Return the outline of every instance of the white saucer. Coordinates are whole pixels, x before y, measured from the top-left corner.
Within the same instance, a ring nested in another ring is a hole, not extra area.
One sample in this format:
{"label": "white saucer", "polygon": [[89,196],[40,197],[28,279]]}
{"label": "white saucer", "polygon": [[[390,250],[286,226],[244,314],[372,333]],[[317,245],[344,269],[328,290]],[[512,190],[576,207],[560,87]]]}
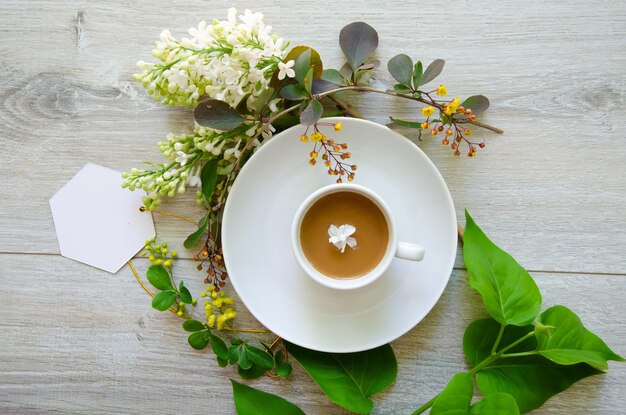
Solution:
{"label": "white saucer", "polygon": [[335,181],[336,177],[329,176],[322,165],[310,166],[308,162],[312,144],[300,142],[299,137],[305,128],[297,125],[275,136],[260,148],[241,170],[227,200],[222,224],[224,257],[232,284],[242,300],[254,316],[265,326],[280,337],[306,348],[328,352],[353,352],[371,349],[392,341],[407,332],[423,319],[439,299],[450,277],[457,249],[457,226],[454,206],[445,182],[429,158],[409,140],[377,123],[349,118],[329,118],[322,121],[342,121],[343,130],[337,133],[330,127],[320,127],[328,137],[348,144],[352,162],[359,165],[354,182],[371,188],[387,202],[397,222],[399,240],[420,244],[426,248],[425,259],[418,263],[395,258],[384,275],[368,286],[352,291],[333,290],[313,281],[299,266],[292,251],[290,236],[291,223],[298,206],[312,192]]}

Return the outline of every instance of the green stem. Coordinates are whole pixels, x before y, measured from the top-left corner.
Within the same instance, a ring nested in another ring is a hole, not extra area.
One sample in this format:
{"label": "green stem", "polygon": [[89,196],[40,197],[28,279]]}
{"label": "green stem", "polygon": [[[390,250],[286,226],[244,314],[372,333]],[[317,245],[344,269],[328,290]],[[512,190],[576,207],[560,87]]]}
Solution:
{"label": "green stem", "polygon": [[524,352],[505,354],[501,355],[500,358],[504,358],[519,357],[537,355],[538,353],[538,351],[527,351],[529,352]]}
{"label": "green stem", "polygon": [[[352,90],[355,91],[368,92],[382,94],[415,101],[421,102],[428,105],[434,105],[441,109],[442,105],[432,100],[428,100],[422,97],[415,97],[389,91],[375,89],[371,87],[354,85],[355,86],[346,86],[340,87],[314,95],[313,98],[318,99],[342,91]],[[264,123],[270,123],[282,116],[300,107],[300,104],[297,104],[284,110],[264,121]],[[499,133],[503,133],[503,130],[497,128],[483,123],[473,121],[471,124]]]}
{"label": "green stem", "polygon": [[505,329],[505,325],[503,324],[501,324],[500,329],[494,344],[491,351],[491,355],[495,355],[498,347],[502,338]]}
{"label": "green stem", "polygon": [[436,395],[436,396],[412,413],[412,415],[417,415],[421,414],[430,408],[433,404],[436,399],[439,395]]}

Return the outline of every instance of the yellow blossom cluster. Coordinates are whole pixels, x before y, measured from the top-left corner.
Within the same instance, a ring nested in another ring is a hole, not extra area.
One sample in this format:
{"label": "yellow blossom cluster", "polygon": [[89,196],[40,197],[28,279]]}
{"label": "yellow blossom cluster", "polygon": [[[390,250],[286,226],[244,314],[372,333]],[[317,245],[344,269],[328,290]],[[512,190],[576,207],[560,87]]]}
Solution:
{"label": "yellow blossom cluster", "polygon": [[201,297],[206,298],[205,303],[205,312],[207,320],[207,325],[211,328],[215,328],[218,330],[222,330],[227,322],[232,320],[237,316],[237,312],[231,307],[234,301],[223,292],[217,292],[215,285],[210,285],[206,287],[206,291],[201,292]]}
{"label": "yellow blossom cluster", "polygon": [[460,104],[460,99],[456,96],[452,101],[444,105],[444,113],[449,116],[450,116],[456,112]]}

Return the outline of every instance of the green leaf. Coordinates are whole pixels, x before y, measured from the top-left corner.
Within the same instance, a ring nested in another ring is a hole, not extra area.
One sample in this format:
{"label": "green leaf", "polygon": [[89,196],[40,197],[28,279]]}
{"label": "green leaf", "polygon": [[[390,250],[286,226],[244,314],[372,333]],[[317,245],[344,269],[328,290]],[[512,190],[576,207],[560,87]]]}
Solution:
{"label": "green leaf", "polygon": [[[468,361],[474,366],[490,356],[493,345],[498,335],[501,325],[492,318],[488,318],[475,321],[468,326],[464,334],[463,341],[463,347],[464,353]],[[502,336],[498,350],[518,340],[534,330],[531,324],[526,326],[506,326]],[[507,351],[507,353],[514,353],[531,351],[536,349],[537,343],[534,337],[531,337],[522,343]]]}
{"label": "green leaf", "polygon": [[167,270],[163,265],[151,265],[146,272],[146,276],[149,282],[156,288],[163,291],[170,290],[174,290],[174,286],[172,284],[169,272]]}
{"label": "green leaf", "polygon": [[428,66],[421,77],[420,81],[420,85],[426,84],[436,78],[442,71],[445,64],[445,61],[441,59],[436,59]]}
{"label": "green leaf", "polygon": [[238,354],[238,358],[237,362],[238,366],[245,370],[247,370],[251,368],[253,364],[249,357],[245,343],[237,347],[239,348]]}
{"label": "green leaf", "polygon": [[249,109],[247,104],[249,98],[252,94],[251,93],[247,93],[239,102],[235,108],[236,112],[242,115],[251,115],[252,113]]}
{"label": "green leaf", "polygon": [[183,286],[182,286],[179,291],[180,291],[180,298],[182,302],[189,304],[191,304],[193,300],[192,296],[190,292],[187,287]]}
{"label": "green leaf", "polygon": [[319,94],[337,89],[337,85],[333,83],[326,81],[322,79],[313,79],[312,88],[312,94]]}
{"label": "green leaf", "polygon": [[[257,113],[261,114],[268,104],[274,97],[274,88],[270,87],[271,88],[264,89],[255,100],[253,104]],[[277,70],[276,74],[279,72]]]}
{"label": "green leaf", "polygon": [[290,363],[281,363],[277,365],[275,370],[277,375],[283,378],[288,379],[291,374],[293,369]]}
{"label": "green leaf", "polygon": [[247,356],[250,361],[253,364],[265,369],[265,370],[269,370],[273,368],[275,363],[273,357],[267,352],[255,347],[247,345]]}
{"label": "green leaf", "polygon": [[487,110],[490,104],[488,98],[482,95],[474,95],[476,96],[471,96],[464,100],[461,104],[463,107],[472,109],[472,114],[477,115]]}
{"label": "green leaf", "polygon": [[[318,79],[322,76],[323,70],[323,65],[319,53],[314,49],[308,46],[296,46],[289,52],[283,61],[287,62],[290,60],[296,60],[302,53],[307,51],[310,53],[309,62],[309,66],[314,68],[314,78]],[[278,72],[276,70],[276,75]],[[295,67],[294,70],[295,73]]]}
{"label": "green leaf", "polygon": [[201,182],[202,192],[207,201],[208,201],[214,192],[217,180],[217,175],[218,159],[214,158],[206,162],[202,169],[200,174]]}
{"label": "green leaf", "polygon": [[186,249],[191,249],[206,232],[208,227],[208,215],[203,217],[202,217],[198,223],[198,227],[196,231],[195,231],[187,237],[183,244]]}
{"label": "green leaf", "polygon": [[303,411],[295,405],[282,398],[253,388],[235,381],[231,380],[233,388],[233,393],[235,408],[238,415],[305,415]]}
{"label": "green leaf", "polygon": [[339,71],[335,69],[325,69],[322,74],[321,79],[328,82],[341,86],[346,85],[346,81],[345,79]]}
{"label": "green leaf", "polygon": [[293,101],[299,101],[308,97],[309,95],[302,85],[298,84],[291,84],[286,86],[281,89],[280,94],[283,98]]}
{"label": "green leaf", "polygon": [[413,63],[410,57],[404,54],[400,54],[390,59],[387,65],[388,70],[393,77],[397,81],[401,84],[406,86],[411,87],[411,79],[413,72]]}
{"label": "green leaf", "polygon": [[348,62],[345,62],[339,70],[340,74],[348,81],[352,78],[354,72]]}
{"label": "green leaf", "polygon": [[542,299],[540,292],[532,277],[507,253],[494,244],[475,223],[466,209],[466,227],[463,239],[463,246],[464,260],[469,273],[469,284],[481,294],[486,308],[490,315],[501,324],[510,324],[520,326],[532,323],[540,312]]}
{"label": "green leaf", "polygon": [[509,393],[495,393],[485,396],[483,399],[471,406],[470,411],[470,415],[518,415],[520,413],[515,400]]}
{"label": "green leaf", "polygon": [[477,386],[484,395],[500,392],[509,393],[514,397],[518,405],[520,412],[525,413],[537,408],[544,404],[549,398],[565,390],[577,381],[589,376],[603,373],[585,364],[580,364],[568,366],[560,366],[540,356],[530,356],[528,357],[502,359],[486,368],[479,371],[476,375]]}
{"label": "green leaf", "polygon": [[311,67],[305,76],[302,83],[304,87],[308,94],[310,94],[312,90],[313,76],[313,70]]}
{"label": "green leaf", "polygon": [[210,343],[212,350],[218,359],[218,364],[220,359],[227,361],[229,357],[229,352],[227,347],[225,343],[221,338],[217,336],[212,334],[210,338]]}
{"label": "green leaf", "polygon": [[293,68],[295,73],[295,78],[300,85],[304,86],[304,79],[307,74],[311,68],[311,49],[307,49],[300,53],[297,57]]}
{"label": "green leaf", "polygon": [[390,118],[390,119],[393,123],[404,127],[417,129],[421,129],[421,123],[419,122],[415,122],[398,119],[391,117]]}
{"label": "green leaf", "polygon": [[256,365],[252,365],[249,369],[244,369],[240,366],[238,366],[237,372],[241,378],[249,380],[258,378],[264,375],[267,371],[267,370],[261,367]]}
{"label": "green leaf", "polygon": [[155,295],[152,301],[152,307],[157,310],[162,311],[166,310],[173,305],[176,299],[176,293],[173,291],[162,291]]}
{"label": "green leaf", "polygon": [[189,319],[184,321],[182,326],[185,331],[190,332],[195,332],[202,331],[206,330],[206,326],[202,323],[199,321],[193,319]]}
{"label": "green leaf", "polygon": [[[581,379],[601,372],[585,364],[566,366],[560,366],[541,356],[520,357],[500,359],[479,371],[476,375],[477,386],[484,395],[500,392],[511,394],[515,398],[521,414],[539,407],[552,396],[565,390],[574,383]],[[473,322],[467,329],[465,333],[463,343],[465,355],[472,365],[476,365],[490,355],[492,347],[499,332],[500,324],[493,319],[489,318]],[[523,327],[507,326],[500,342],[499,351],[533,330],[531,325]],[[537,345],[534,335],[521,344],[511,349],[506,353],[515,353],[535,350]]]}
{"label": "green leaf", "polygon": [[308,126],[316,124],[321,117],[323,112],[323,108],[321,103],[315,99],[311,99],[305,108],[300,115],[300,121],[303,125]]}
{"label": "green leaf", "polygon": [[230,364],[234,364],[238,362],[239,358],[239,347],[237,346],[231,346],[229,347],[228,348],[228,359]]}
{"label": "green leaf", "polygon": [[417,61],[414,66],[413,71],[412,82],[413,80],[413,87],[416,89],[421,85],[423,67],[421,61]]}
{"label": "green leaf", "polygon": [[538,321],[545,326],[553,326],[554,329],[549,330],[550,335],[544,331],[537,334],[538,348],[540,354],[556,363],[563,365],[568,365],[580,363],[586,363],[597,369],[608,370],[608,360],[625,361],[622,357],[614,353],[599,337],[585,328],[577,315],[564,306],[554,306],[543,312]]}
{"label": "green leaf", "polygon": [[469,412],[470,404],[473,394],[473,383],[469,373],[459,373],[454,375],[446,387],[437,397],[433,404],[430,415],[467,415]]}
{"label": "green leaf", "polygon": [[385,389],[393,383],[397,375],[397,363],[392,348],[388,344],[368,351],[353,353],[335,354],[313,351],[285,342],[287,349],[298,362],[321,388],[332,402],[351,411],[361,414],[369,414],[373,407],[373,402],[368,398],[372,395]]}
{"label": "green leaf", "polygon": [[243,118],[236,110],[226,103],[222,101],[211,99],[207,99],[198,103],[194,110],[194,118],[197,123],[202,126],[211,128],[222,131],[228,131],[233,129],[240,125],[244,120]]}
{"label": "green leaf", "polygon": [[205,336],[205,332],[201,331],[191,334],[188,338],[188,342],[191,347],[197,350],[201,350],[207,347],[208,343],[209,343]]}
{"label": "green leaf", "polygon": [[363,22],[355,22],[346,26],[341,30],[339,38],[340,46],[347,60],[353,71],[363,64],[368,57],[374,53],[378,45],[378,35],[375,29]]}
{"label": "green leaf", "polygon": [[227,360],[229,359],[225,359],[218,357],[217,356],[217,360],[218,366],[222,368],[228,366],[229,361]]}

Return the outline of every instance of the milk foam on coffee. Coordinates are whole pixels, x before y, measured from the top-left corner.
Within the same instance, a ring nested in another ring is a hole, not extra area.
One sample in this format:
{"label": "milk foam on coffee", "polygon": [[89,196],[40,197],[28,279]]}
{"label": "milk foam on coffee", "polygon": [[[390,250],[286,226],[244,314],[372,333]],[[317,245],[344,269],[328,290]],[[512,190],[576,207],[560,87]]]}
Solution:
{"label": "milk foam on coffee", "polygon": [[354,226],[347,224],[342,225],[338,227],[333,224],[331,224],[328,230],[329,238],[329,242],[339,249],[341,253],[344,253],[346,246],[348,246],[353,249],[357,246],[357,242],[355,238],[350,236],[355,233],[356,229]]}

